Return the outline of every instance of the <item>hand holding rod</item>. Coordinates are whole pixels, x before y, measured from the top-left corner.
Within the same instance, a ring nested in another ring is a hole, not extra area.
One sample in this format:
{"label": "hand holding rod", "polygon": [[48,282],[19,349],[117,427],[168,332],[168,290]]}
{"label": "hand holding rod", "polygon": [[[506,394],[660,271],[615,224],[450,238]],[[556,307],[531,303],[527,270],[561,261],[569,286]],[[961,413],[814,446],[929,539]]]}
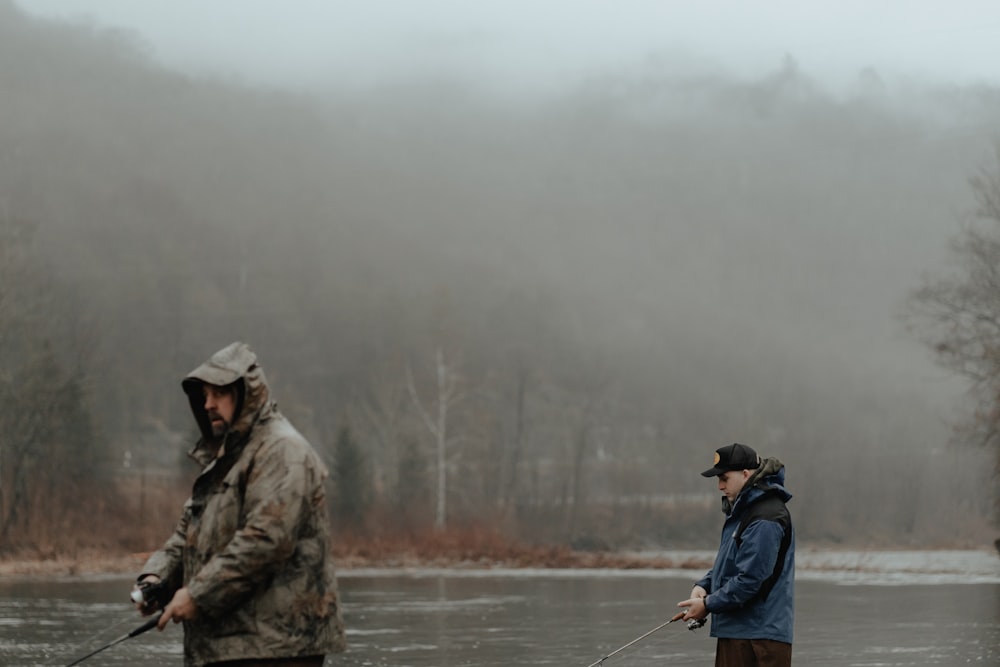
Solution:
{"label": "hand holding rod", "polygon": [[142,625],[128,633],[65,666],[72,667],[115,645],[137,636],[155,627],[162,615],[162,611],[148,620]]}

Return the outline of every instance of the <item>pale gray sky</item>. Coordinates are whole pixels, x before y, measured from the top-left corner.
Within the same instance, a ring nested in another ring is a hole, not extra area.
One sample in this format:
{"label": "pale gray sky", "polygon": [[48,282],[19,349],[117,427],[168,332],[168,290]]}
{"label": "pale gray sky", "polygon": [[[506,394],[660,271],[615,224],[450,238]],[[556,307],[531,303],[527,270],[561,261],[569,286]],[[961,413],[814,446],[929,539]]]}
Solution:
{"label": "pale gray sky", "polygon": [[776,68],[786,53],[794,56],[803,70],[836,86],[849,80],[862,68],[874,65],[885,77],[917,77],[950,82],[1000,84],[1000,2],[993,0],[840,0],[836,2],[780,0],[408,0],[15,0],[20,7],[36,14],[92,21],[101,26],[125,28],[139,33],[157,59],[173,68],[238,77],[251,83],[361,85],[414,74],[439,73],[469,77],[515,89],[560,88],[585,76],[635,66],[651,55],[669,60],[686,53],[744,76],[755,76]]}

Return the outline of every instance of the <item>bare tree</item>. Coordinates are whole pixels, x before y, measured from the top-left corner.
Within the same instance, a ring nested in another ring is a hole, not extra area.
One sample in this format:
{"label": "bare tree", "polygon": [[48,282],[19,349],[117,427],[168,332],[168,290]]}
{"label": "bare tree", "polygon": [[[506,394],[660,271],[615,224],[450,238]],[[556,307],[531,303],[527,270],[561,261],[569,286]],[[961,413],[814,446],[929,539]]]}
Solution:
{"label": "bare tree", "polygon": [[513,432],[510,437],[507,449],[509,454],[505,457],[506,471],[501,471],[503,485],[500,499],[504,513],[509,512],[513,505],[519,482],[519,475],[525,439],[527,399],[531,370],[522,358],[517,358],[512,380],[514,387],[512,402],[513,420]]}
{"label": "bare tree", "polygon": [[34,224],[0,214],[0,545],[52,543],[57,524],[52,518],[86,512],[102,493],[92,476],[98,456],[96,438],[85,389],[88,381],[82,354],[61,329],[67,308],[57,299],[57,291],[30,248]]}
{"label": "bare tree", "polygon": [[963,430],[966,436],[996,450],[1000,466],[1000,143],[995,149],[995,164],[980,168],[969,181],[976,203],[974,218],[952,242],[952,254],[957,267],[951,273],[927,278],[913,294],[907,314],[909,325],[933,351],[939,363],[970,381],[970,393],[977,407]]}
{"label": "bare tree", "polygon": [[400,456],[400,442],[406,416],[407,389],[398,375],[398,365],[395,377],[389,370],[389,363],[373,364],[362,400],[358,401],[355,407],[365,431],[364,435],[374,450],[371,455],[373,483],[376,494],[384,494],[387,490],[398,486],[398,463]]}
{"label": "bare tree", "polygon": [[424,407],[416,389],[411,368],[407,365],[407,384],[410,395],[424,423],[435,439],[437,487],[437,496],[435,518],[435,526],[440,529],[446,525],[447,466],[447,447],[449,439],[449,410],[463,399],[464,395],[455,362],[446,359],[442,349],[438,347],[435,354],[436,396],[434,400],[436,409],[433,415]]}

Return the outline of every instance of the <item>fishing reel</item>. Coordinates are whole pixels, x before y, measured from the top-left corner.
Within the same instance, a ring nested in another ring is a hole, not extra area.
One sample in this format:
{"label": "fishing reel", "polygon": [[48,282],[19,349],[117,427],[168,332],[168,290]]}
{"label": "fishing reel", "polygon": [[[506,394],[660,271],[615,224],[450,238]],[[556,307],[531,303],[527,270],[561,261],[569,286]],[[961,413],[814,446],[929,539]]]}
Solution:
{"label": "fishing reel", "polygon": [[693,631],[699,629],[705,625],[707,621],[707,617],[699,619],[693,619],[687,622],[687,630]]}
{"label": "fishing reel", "polygon": [[169,603],[172,597],[172,593],[165,582],[161,581],[156,581],[144,580],[137,583],[135,588],[130,592],[130,597],[133,602],[142,606],[143,608],[151,610],[162,609]]}

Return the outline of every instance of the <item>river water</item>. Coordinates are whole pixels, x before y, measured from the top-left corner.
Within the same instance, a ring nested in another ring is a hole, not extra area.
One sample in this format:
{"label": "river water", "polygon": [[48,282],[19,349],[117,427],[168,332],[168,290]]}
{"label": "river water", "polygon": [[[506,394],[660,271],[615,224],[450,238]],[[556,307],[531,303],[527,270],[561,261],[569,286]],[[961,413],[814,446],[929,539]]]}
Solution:
{"label": "river water", "polygon": [[[340,581],[350,647],[348,653],[327,660],[327,665],[421,667],[543,665],[586,667],[667,620],[701,572],[674,570],[649,571],[569,570],[358,570],[341,572]],[[902,665],[1000,665],[1000,560],[995,553],[985,552],[903,552],[892,554],[801,554],[797,576],[794,660],[795,664],[882,667]],[[64,666],[142,624],[127,601],[131,578],[106,576],[82,578],[0,578],[0,665],[12,667]],[[606,660],[603,667],[712,665],[715,645],[706,628],[692,631],[675,622]],[[162,632],[153,631],[111,647],[83,663],[88,666],[123,665],[164,667],[183,664],[179,625]]]}

